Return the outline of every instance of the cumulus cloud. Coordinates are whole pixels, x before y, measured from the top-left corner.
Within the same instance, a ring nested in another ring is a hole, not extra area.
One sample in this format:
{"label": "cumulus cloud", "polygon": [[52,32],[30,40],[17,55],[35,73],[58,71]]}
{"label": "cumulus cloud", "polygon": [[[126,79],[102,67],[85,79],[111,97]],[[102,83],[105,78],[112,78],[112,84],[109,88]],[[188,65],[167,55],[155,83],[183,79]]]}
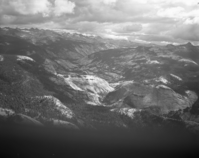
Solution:
{"label": "cumulus cloud", "polygon": [[177,39],[180,39],[186,41],[199,41],[199,24],[184,24],[186,25],[182,25],[177,27],[169,32],[170,35]]}
{"label": "cumulus cloud", "polygon": [[172,29],[175,25],[175,22],[164,23],[160,22],[161,23],[157,22],[155,23],[151,23],[143,24],[143,28],[142,31],[147,34],[158,35],[166,33],[167,31]]}
{"label": "cumulus cloud", "polygon": [[103,32],[103,29],[101,28],[105,27],[103,25],[105,24],[101,24],[97,22],[92,22],[84,21],[80,22],[82,21],[75,23],[76,24],[68,22],[66,23],[65,24],[64,28],[66,29],[79,31],[80,32],[92,33],[93,32]]}
{"label": "cumulus cloud", "polygon": [[142,25],[137,23],[133,23],[135,24],[119,24],[115,26],[112,30],[115,32],[120,33],[128,33],[137,32],[142,30]]}
{"label": "cumulus cloud", "polygon": [[67,0],[52,0],[54,1],[46,0],[5,0],[0,0],[0,4],[1,4],[0,8],[0,12],[3,14],[9,14],[16,15],[16,16],[20,14],[23,15],[29,15],[42,14],[43,17],[49,16],[53,14],[56,16],[59,16],[63,14],[69,13],[73,13],[75,6],[76,5],[72,2]]}
{"label": "cumulus cloud", "polygon": [[6,24],[11,24],[14,20],[15,22],[16,17],[14,16],[6,15],[2,15],[4,16],[0,16],[0,19],[1,23]]}
{"label": "cumulus cloud", "polygon": [[157,42],[158,41],[170,42],[174,42],[174,39],[172,37],[164,35],[149,35],[145,34],[147,35],[141,35],[139,39],[147,41]]}
{"label": "cumulus cloud", "polygon": [[198,0],[131,0],[38,0],[0,0],[0,21],[1,25],[23,25],[28,26],[28,25],[53,28],[58,27],[60,28],[71,29],[82,32],[87,32],[95,34],[102,34],[108,37],[117,37],[148,41],[173,42],[194,41],[198,41],[198,34],[199,16],[198,18],[199,9]]}
{"label": "cumulus cloud", "polygon": [[25,15],[29,14],[33,14],[42,13],[45,17],[45,15],[49,14],[50,10],[51,4],[48,0],[39,0],[41,1],[31,0],[0,0],[1,7],[1,11],[9,14],[10,13],[14,12]]}
{"label": "cumulus cloud", "polygon": [[74,11],[75,5],[76,4],[70,1],[64,0],[55,0],[54,4],[55,4],[54,10],[54,14],[57,16],[59,16],[66,13],[73,13]]}
{"label": "cumulus cloud", "polygon": [[103,3],[107,5],[111,5],[117,2],[117,0],[102,0]]}

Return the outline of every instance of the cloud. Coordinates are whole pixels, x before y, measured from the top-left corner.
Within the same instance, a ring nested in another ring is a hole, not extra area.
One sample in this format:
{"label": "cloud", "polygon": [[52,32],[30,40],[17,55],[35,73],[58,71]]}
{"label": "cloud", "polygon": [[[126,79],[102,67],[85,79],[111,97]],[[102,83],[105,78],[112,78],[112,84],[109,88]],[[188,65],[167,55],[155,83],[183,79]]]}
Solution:
{"label": "cloud", "polygon": [[81,32],[91,33],[92,32],[103,32],[103,29],[101,28],[105,27],[103,25],[105,24],[101,24],[97,22],[93,22],[83,21],[82,22],[78,22],[74,24],[75,23],[72,23],[68,22],[70,23],[65,23],[64,29],[65,27],[65,29],[74,30]]}
{"label": "cloud", "polygon": [[137,32],[142,30],[142,25],[140,24],[135,23],[133,24],[119,24],[115,26],[112,30],[117,33],[128,33]]}
{"label": "cloud", "polygon": [[76,0],[70,0],[74,2],[75,2],[77,6],[75,11],[76,13],[74,17],[74,20],[79,21],[89,21],[108,22],[112,22],[116,23],[123,22],[131,22],[136,18],[140,16],[149,15],[152,10],[153,12],[153,7],[148,4],[147,5],[143,5],[143,0],[138,1],[136,0],[84,0],[80,1]]}
{"label": "cloud", "polygon": [[53,16],[59,16],[63,14],[72,13],[73,13],[75,6],[76,5],[72,2],[67,0],[38,0],[0,0],[0,4],[1,4],[0,8],[0,12],[3,14],[14,15],[16,16],[21,15],[21,16],[26,15],[31,15],[33,16],[37,14],[41,14],[43,17],[55,15]]}
{"label": "cloud", "polygon": [[70,13],[74,13],[75,3],[71,2],[72,1],[62,0],[55,0],[54,4],[55,4],[54,10],[54,14],[57,16],[59,16],[63,14]]}
{"label": "cloud", "polygon": [[126,40],[128,40],[128,37],[124,36],[120,36],[108,34],[101,34],[101,36],[106,38],[113,39]]}
{"label": "cloud", "polygon": [[1,25],[21,25],[28,26],[28,25],[41,27],[54,28],[56,27],[60,28],[71,29],[81,32],[86,32],[100,35],[104,35],[108,37],[116,37],[126,38],[149,41],[169,41],[173,42],[194,41],[198,41],[198,30],[199,20],[198,13],[199,9],[198,0],[131,0],[38,0],[0,0],[0,21]]}
{"label": "cloud", "polygon": [[113,5],[118,1],[116,0],[102,0],[103,3],[107,5]]}
{"label": "cloud", "polygon": [[186,41],[199,41],[199,24],[187,24],[179,26],[172,30],[170,30],[172,31],[167,34],[169,34],[174,37],[174,38],[179,39]]}
{"label": "cloud", "polygon": [[45,15],[49,14],[50,10],[51,4],[48,0],[39,0],[41,1],[31,0],[0,0],[1,8],[2,11],[9,14],[9,13],[13,13],[15,12],[19,14],[25,15],[30,14],[35,14],[42,13],[45,17]]}
{"label": "cloud", "polygon": [[11,24],[14,20],[15,22],[16,17],[14,16],[6,15],[2,15],[4,16],[0,16],[0,19],[1,23],[6,24]]}
{"label": "cloud", "polygon": [[164,23],[160,22],[159,24],[159,22],[153,23],[148,23],[143,25],[143,27],[142,31],[147,34],[157,35],[159,34],[163,34],[167,32],[169,30],[171,30],[171,28],[175,27],[175,21],[172,22],[171,20],[169,23]]}
{"label": "cloud", "polygon": [[167,42],[174,42],[175,41],[172,37],[164,35],[141,35],[139,39],[147,41],[158,42],[162,41]]}

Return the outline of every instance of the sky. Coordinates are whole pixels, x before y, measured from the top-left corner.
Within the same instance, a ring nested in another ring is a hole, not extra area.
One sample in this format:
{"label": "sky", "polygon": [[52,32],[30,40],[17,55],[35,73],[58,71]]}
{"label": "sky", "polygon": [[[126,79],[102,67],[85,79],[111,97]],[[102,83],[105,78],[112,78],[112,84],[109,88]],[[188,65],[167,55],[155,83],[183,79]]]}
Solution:
{"label": "sky", "polygon": [[127,39],[139,42],[148,42],[164,44],[171,43],[184,43],[191,42],[194,44],[199,44],[199,0],[0,0],[0,26],[25,27],[35,27],[47,29],[64,29],[77,31],[81,33],[86,33],[95,35],[99,35],[103,37],[121,39]]}

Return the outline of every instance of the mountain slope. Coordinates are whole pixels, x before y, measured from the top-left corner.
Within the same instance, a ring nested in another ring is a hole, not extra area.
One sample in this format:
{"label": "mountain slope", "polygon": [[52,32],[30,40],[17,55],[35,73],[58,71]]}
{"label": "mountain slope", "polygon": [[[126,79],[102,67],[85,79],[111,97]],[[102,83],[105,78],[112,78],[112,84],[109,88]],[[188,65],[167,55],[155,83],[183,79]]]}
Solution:
{"label": "mountain slope", "polygon": [[156,127],[163,126],[179,126],[183,128],[194,129],[198,127],[199,120],[197,111],[199,90],[198,86],[199,68],[198,55],[199,51],[198,47],[194,46],[189,43],[185,45],[173,46],[174,45],[160,46],[153,45],[141,46],[129,41],[118,41],[103,39],[99,37],[88,36],[57,31],[33,29],[21,29],[1,28],[0,33],[0,98],[1,116],[5,119],[14,120],[19,118],[25,122],[31,122],[36,124],[37,120],[44,125],[62,126],[76,129],[81,128],[101,129],[114,127],[127,128],[133,128],[136,126],[152,126]]}

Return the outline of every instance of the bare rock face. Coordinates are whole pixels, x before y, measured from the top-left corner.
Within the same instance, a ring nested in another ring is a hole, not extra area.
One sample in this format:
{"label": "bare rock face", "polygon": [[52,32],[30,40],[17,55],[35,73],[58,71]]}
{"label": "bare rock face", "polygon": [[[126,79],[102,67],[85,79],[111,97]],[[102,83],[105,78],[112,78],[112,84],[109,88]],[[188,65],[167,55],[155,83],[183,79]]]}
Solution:
{"label": "bare rock face", "polygon": [[[114,88],[110,86],[108,82],[105,80],[96,76],[90,75],[73,75],[65,76],[58,74],[57,75],[58,79],[52,78],[51,78],[56,84],[61,85],[69,86],[72,89],[77,92],[77,94],[73,96],[77,98],[81,95],[83,96],[83,100],[88,104],[93,105],[102,105],[101,101],[109,92],[114,91]],[[79,94],[80,93],[82,94]]]}

